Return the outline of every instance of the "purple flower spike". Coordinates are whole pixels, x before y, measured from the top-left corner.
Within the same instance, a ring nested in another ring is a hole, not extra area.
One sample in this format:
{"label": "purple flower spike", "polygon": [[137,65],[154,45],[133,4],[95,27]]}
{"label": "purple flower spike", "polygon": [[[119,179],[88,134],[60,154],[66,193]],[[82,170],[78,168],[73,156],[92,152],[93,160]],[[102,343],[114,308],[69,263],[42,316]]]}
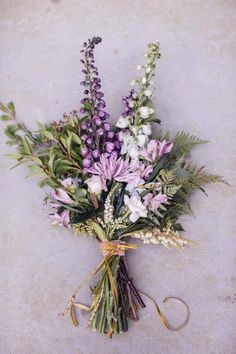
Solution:
{"label": "purple flower spike", "polygon": [[109,139],[113,139],[114,135],[115,135],[113,131],[109,131],[108,134],[107,134]]}
{"label": "purple flower spike", "polygon": [[95,158],[98,158],[100,155],[99,151],[97,149],[92,152],[92,156]]}
{"label": "purple flower spike", "polygon": [[100,128],[97,130],[97,134],[100,136],[102,136],[104,134],[104,130],[101,128]]}
{"label": "purple flower spike", "polygon": [[82,156],[86,156],[88,153],[88,148],[87,147],[83,147],[81,150],[81,152]]}
{"label": "purple flower spike", "polygon": [[111,127],[110,123],[105,122],[104,125],[104,130],[106,131],[110,131]]}
{"label": "purple flower spike", "polygon": [[106,150],[109,154],[110,153],[114,150],[115,146],[114,143],[110,142],[107,142],[106,145]]}
{"label": "purple flower spike", "polygon": [[105,112],[101,110],[98,112],[99,117],[103,118],[104,117],[106,116],[106,112]]}
{"label": "purple flower spike", "polygon": [[87,158],[86,157],[83,161],[83,167],[87,168],[91,166],[91,160]]}
{"label": "purple flower spike", "polygon": [[95,118],[95,120],[94,120],[96,125],[99,126],[101,126],[102,122],[100,118]]}
{"label": "purple flower spike", "polygon": [[90,145],[92,145],[93,141],[93,139],[92,138],[88,138],[87,140],[87,144]]}
{"label": "purple flower spike", "polygon": [[81,129],[86,130],[88,127],[89,126],[85,123],[82,123],[81,125]]}
{"label": "purple flower spike", "polygon": [[81,136],[81,138],[84,142],[85,141],[87,140],[88,136],[84,134]]}

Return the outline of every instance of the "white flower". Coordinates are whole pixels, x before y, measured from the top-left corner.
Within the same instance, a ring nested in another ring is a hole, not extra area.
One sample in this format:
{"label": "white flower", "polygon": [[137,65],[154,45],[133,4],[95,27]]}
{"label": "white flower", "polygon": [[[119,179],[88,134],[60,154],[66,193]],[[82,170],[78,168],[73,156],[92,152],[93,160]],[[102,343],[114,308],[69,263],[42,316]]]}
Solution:
{"label": "white flower", "polygon": [[140,134],[135,138],[137,138],[137,142],[140,147],[144,147],[145,143],[146,143],[147,137],[145,134]]}
{"label": "white flower", "polygon": [[148,135],[148,136],[151,135],[152,131],[151,126],[148,122],[148,124],[142,125],[142,130],[143,134]]}
{"label": "white flower", "polygon": [[141,70],[142,69],[142,65],[138,65],[137,68],[137,70]]}
{"label": "white flower", "polygon": [[133,108],[135,106],[135,102],[134,101],[130,101],[132,102],[128,102],[130,103],[128,104],[130,108]]}
{"label": "white flower", "polygon": [[152,114],[154,113],[154,109],[152,108],[150,108],[146,106],[141,106],[143,107],[140,107],[139,111],[142,118],[146,119],[147,118]]}
{"label": "white flower", "polygon": [[147,66],[146,71],[145,69],[146,73],[150,73],[151,71],[151,67],[149,66]]}
{"label": "white flower", "polygon": [[136,82],[136,80],[132,80],[130,84],[132,85],[130,86],[135,86]]}
{"label": "white flower", "polygon": [[149,108],[149,113],[152,114],[156,111],[152,108]]}
{"label": "white flower", "polygon": [[88,189],[91,194],[96,194],[96,195],[101,193],[101,191],[106,189],[105,183],[104,182],[101,178],[100,176],[94,175],[92,177],[85,180],[85,182],[88,186]]}
{"label": "white flower", "polygon": [[120,129],[126,128],[128,127],[129,123],[128,119],[123,117],[122,115],[118,120],[116,124],[117,127],[122,128]]}
{"label": "white flower", "polygon": [[144,95],[147,97],[151,97],[153,93],[152,90],[148,89],[144,91]]}
{"label": "white flower", "polygon": [[143,85],[145,85],[147,81],[146,78],[147,77],[142,77],[141,81]]}
{"label": "white flower", "polygon": [[124,197],[124,201],[125,205],[127,205],[131,213],[129,216],[130,221],[135,222],[140,218],[138,217],[142,217],[146,218],[147,216],[147,210],[146,206],[142,203],[141,198],[138,196],[132,195],[134,196],[128,197],[126,194]]}
{"label": "white flower", "polygon": [[139,150],[137,144],[133,143],[134,144],[129,144],[127,147],[127,153],[129,156],[131,158],[135,160],[137,160],[139,156]]}
{"label": "white flower", "polygon": [[142,118],[148,118],[150,114],[149,113],[149,107],[143,106],[141,107],[140,107],[139,111]]}

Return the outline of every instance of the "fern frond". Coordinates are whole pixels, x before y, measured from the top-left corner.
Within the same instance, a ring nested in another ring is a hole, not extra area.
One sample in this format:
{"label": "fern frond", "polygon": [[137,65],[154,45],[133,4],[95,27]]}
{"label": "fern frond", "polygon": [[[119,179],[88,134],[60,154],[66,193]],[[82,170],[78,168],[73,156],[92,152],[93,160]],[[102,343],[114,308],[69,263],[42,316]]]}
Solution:
{"label": "fern frond", "polygon": [[195,136],[185,132],[182,131],[177,133],[173,141],[173,145],[172,154],[176,155],[178,157],[187,154],[189,154],[191,150],[195,145],[207,143],[208,142],[207,140],[203,140]]}

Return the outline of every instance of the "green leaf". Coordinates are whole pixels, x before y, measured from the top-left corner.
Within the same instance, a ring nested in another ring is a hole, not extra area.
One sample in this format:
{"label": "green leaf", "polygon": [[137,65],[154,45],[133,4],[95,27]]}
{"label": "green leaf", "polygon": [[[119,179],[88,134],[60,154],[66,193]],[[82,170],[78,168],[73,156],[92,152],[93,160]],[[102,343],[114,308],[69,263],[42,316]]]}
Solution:
{"label": "green leaf", "polygon": [[52,155],[48,162],[48,167],[49,165],[50,170],[53,174],[54,176],[54,165],[55,155]]}
{"label": "green leaf", "polygon": [[6,106],[0,102],[0,109],[1,111],[6,113],[7,111],[8,113],[8,110]]}
{"label": "green leaf", "polygon": [[70,132],[70,136],[71,134],[73,138],[73,141],[79,145],[81,145],[81,140],[79,136],[75,133],[74,132]]}
{"label": "green leaf", "polygon": [[7,104],[7,105],[10,110],[11,111],[14,116],[16,112],[15,111],[15,107],[13,102],[12,101]]}
{"label": "green leaf", "polygon": [[40,133],[48,139],[51,140],[55,140],[56,142],[56,140],[53,135],[52,132],[51,132],[47,130],[40,130]]}
{"label": "green leaf", "polygon": [[27,161],[23,159],[21,160],[16,164],[9,169],[9,171],[10,171],[19,166],[25,163]]}
{"label": "green leaf", "polygon": [[11,116],[5,115],[1,115],[0,118],[2,121],[10,121],[11,120]]}
{"label": "green leaf", "polygon": [[29,165],[28,167],[31,172],[31,174],[30,174],[26,177],[33,176],[39,177],[43,177],[45,176],[45,172],[40,167],[36,165]]}
{"label": "green leaf", "polygon": [[27,155],[32,155],[32,148],[26,136],[23,136],[22,138],[22,142],[24,153]]}
{"label": "green leaf", "polygon": [[173,147],[171,153],[171,155],[181,156],[185,154],[189,154],[191,150],[195,145],[207,143],[208,142],[207,140],[203,140],[193,135],[191,135],[188,133],[182,131],[177,133],[173,141]]}
{"label": "green leaf", "polygon": [[8,153],[6,154],[5,155],[5,156],[11,159],[15,159],[18,160],[23,157],[22,156],[21,154],[13,153]]}

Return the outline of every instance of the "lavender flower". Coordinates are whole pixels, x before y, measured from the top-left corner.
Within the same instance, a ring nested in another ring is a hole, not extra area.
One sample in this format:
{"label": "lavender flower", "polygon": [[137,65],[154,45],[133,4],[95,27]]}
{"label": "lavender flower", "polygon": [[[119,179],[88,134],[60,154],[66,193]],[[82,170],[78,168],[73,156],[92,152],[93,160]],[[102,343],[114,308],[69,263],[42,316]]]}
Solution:
{"label": "lavender flower", "polygon": [[106,120],[109,118],[109,114],[104,109],[106,104],[103,98],[104,94],[101,90],[101,80],[98,76],[98,70],[95,65],[94,54],[94,49],[96,45],[100,43],[102,39],[99,37],[94,37],[83,44],[83,58],[81,61],[84,66],[82,73],[85,74],[85,79],[81,81],[81,85],[86,88],[84,92],[85,96],[81,101],[83,105],[80,112],[85,115],[85,119],[81,125],[81,138],[84,143],[84,147],[81,152],[84,158],[83,163],[83,167],[89,167],[102,153],[106,152],[110,153],[114,151],[119,152],[120,148],[118,144],[115,144],[115,138],[110,125]]}
{"label": "lavender flower", "polygon": [[147,161],[154,162],[158,157],[162,157],[165,154],[169,153],[171,150],[173,146],[173,143],[167,142],[166,140],[160,141],[158,141],[151,139],[146,148],[142,148],[140,151],[140,155],[144,157]]}
{"label": "lavender flower", "polygon": [[167,201],[167,196],[164,194],[160,193],[155,196],[154,197],[152,193],[149,193],[143,197],[145,207],[146,205],[148,209],[154,212],[159,208],[160,204],[168,202]]}
{"label": "lavender flower", "polygon": [[86,169],[86,172],[92,173],[92,174],[101,176],[108,180],[114,180],[120,182],[130,182],[134,179],[135,179],[138,172],[134,171],[136,170],[136,163],[128,161],[113,155],[107,154],[102,154],[99,161],[94,163],[92,166]]}
{"label": "lavender flower", "polygon": [[68,228],[70,228],[69,221],[70,223],[70,219],[69,210],[64,210],[63,212],[59,213],[52,214],[48,215],[48,218],[53,222],[50,224],[55,225],[64,226]]}

